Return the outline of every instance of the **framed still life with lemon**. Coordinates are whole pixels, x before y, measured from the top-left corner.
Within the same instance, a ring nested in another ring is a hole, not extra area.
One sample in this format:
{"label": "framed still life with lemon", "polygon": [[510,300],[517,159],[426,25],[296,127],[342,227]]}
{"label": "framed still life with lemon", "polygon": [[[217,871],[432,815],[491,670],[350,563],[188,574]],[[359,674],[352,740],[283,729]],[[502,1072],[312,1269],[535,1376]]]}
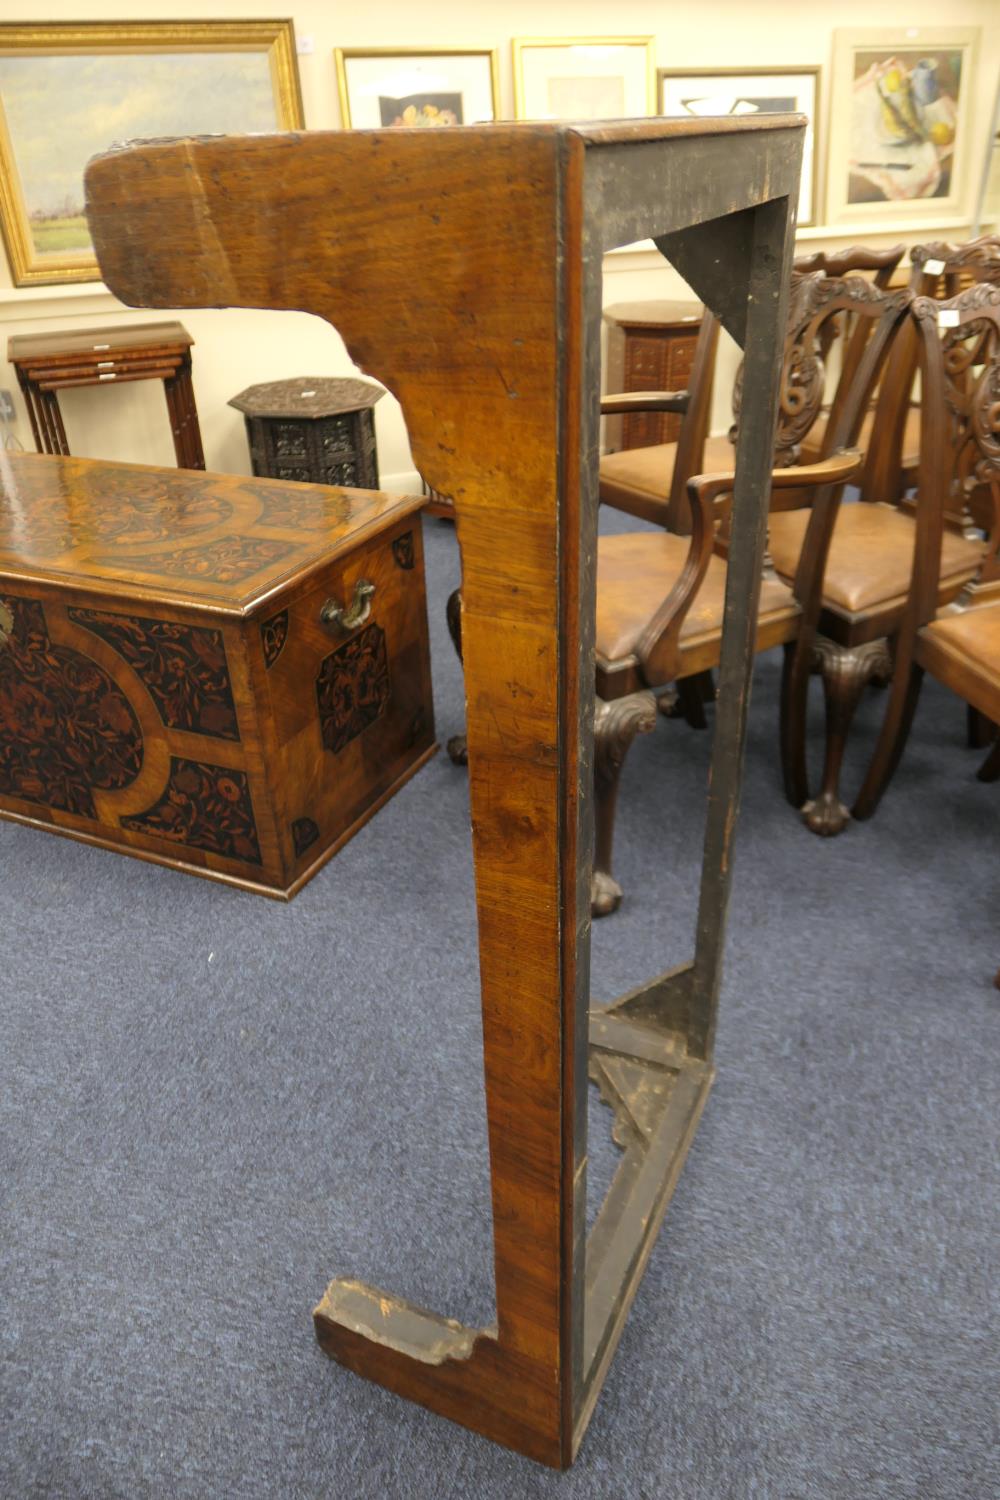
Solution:
{"label": "framed still life with lemon", "polygon": [[912,28],[835,31],[827,195],[827,222],[882,222],[913,218],[940,218],[963,211],[972,126],[971,109],[978,28]]}
{"label": "framed still life with lemon", "polygon": [[335,58],[342,122],[345,128],[436,128],[493,121],[498,114],[498,64],[496,51],[459,48],[411,49],[395,48],[335,49]]}

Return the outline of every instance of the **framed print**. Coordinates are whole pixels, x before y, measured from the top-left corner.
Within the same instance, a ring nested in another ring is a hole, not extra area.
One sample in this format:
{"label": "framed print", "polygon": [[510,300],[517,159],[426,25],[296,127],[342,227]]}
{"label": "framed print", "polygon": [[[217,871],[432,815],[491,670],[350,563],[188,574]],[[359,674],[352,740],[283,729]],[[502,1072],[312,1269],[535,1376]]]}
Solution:
{"label": "framed print", "polygon": [[15,285],[98,280],[99,274],[84,216],[82,170],[90,157],[128,139],[302,128],[303,121],[292,21],[190,21],[144,23],[0,24],[0,220]]}
{"label": "framed print", "polygon": [[336,49],[335,57],[342,121],[345,128],[415,127],[432,128],[493,121],[498,115],[498,64],[496,51],[457,48],[413,49],[397,48]]}
{"label": "framed print", "polygon": [[651,115],[655,106],[655,86],[653,38],[647,37],[516,39],[512,42],[516,118],[540,120],[569,120],[616,119]]}
{"label": "framed print", "polygon": [[890,222],[895,217],[938,217],[962,211],[965,195],[966,163],[972,126],[970,106],[974,80],[974,53],[979,29],[950,27],[835,31],[827,194],[827,221]]}
{"label": "framed print", "polygon": [[801,226],[815,223],[817,210],[817,156],[816,144],[819,116],[819,66],[800,67],[692,69],[660,69],[658,75],[659,90],[658,113],[669,117],[797,112],[806,115],[809,121],[805,138],[797,222]]}

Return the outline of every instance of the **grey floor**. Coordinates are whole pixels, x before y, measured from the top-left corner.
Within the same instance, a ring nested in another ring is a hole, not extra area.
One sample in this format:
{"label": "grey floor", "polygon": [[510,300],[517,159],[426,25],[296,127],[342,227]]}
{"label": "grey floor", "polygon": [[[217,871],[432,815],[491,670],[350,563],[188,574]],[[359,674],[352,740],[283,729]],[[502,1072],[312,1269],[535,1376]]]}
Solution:
{"label": "grey floor", "polygon": [[[94,1500],[140,1497],[602,1497],[674,1500],[743,1496],[985,1500],[997,1493],[996,1191],[998,895],[998,789],[975,782],[960,703],[930,686],[907,760],[877,820],[826,843],[809,836],[781,798],[776,755],[777,660],[758,663],[718,1044],[718,1079],[576,1468],[559,1477],[390,1396],[328,1363],[314,1343],[309,1312],[331,1275],[351,1273],[473,1322],[492,1315],[489,1211],[465,778],[441,754],[287,907],[12,825],[0,825],[0,1496]],[[593,990],[604,999],[689,953],[709,736],[663,720],[629,760],[618,828],[626,907],[594,931]],[[443,599],[457,571],[454,538],[445,523],[426,522],[439,737],[460,727],[461,682],[441,625]],[[592,1107],[595,1183],[614,1165],[606,1110]],[[885,701],[873,692],[861,712],[864,743]]]}

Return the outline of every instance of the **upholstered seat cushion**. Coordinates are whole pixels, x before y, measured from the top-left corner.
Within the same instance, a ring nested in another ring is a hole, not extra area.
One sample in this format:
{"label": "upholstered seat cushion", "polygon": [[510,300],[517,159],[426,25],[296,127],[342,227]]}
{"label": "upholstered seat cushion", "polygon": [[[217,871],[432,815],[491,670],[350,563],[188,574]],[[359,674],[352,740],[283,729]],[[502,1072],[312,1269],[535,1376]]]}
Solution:
{"label": "upholstered seat cushion", "polygon": [[[908,470],[916,467],[919,457],[920,425],[920,407],[911,407],[908,412],[904,432],[902,465]],[[819,457],[828,421],[828,412],[822,412],[816,419],[801,445],[800,463],[812,463]],[[863,453],[868,450],[875,413],[871,408],[864,418],[856,447]]]}
{"label": "upholstered seat cushion", "polygon": [[[596,643],[598,655],[614,662],[630,655],[647,624],[680,575],[690,547],[690,539],[665,532],[646,531],[601,537],[598,542]],[[680,629],[680,648],[684,655],[709,649],[709,656],[720,639],[727,568],[725,562],[713,554],[704,580]],[[759,617],[765,628],[763,640],[758,640],[758,650],[795,635],[799,610],[789,588],[775,578],[766,576],[762,585]],[[709,664],[698,660],[690,669],[696,671]]]}
{"label": "upholstered seat cushion", "polygon": [[[846,614],[855,615],[902,605],[909,591],[915,535],[914,519],[890,505],[851,502],[839,508],[828,558],[823,589],[824,606]],[[777,574],[789,581],[793,580],[810,514],[806,509],[770,515],[770,551]],[[984,543],[968,540],[956,532],[946,530],[942,548],[942,598],[952,597],[977,569]]]}
{"label": "upholstered seat cushion", "polygon": [[[677,447],[676,441],[647,447],[626,450],[603,456],[599,465],[601,499],[606,503],[629,510],[629,501],[636,498],[645,503],[644,510],[648,510],[649,502],[666,502],[671,483]],[[702,469],[704,473],[724,473],[732,470],[734,461],[734,447],[724,436],[706,439]]]}
{"label": "upholstered seat cushion", "polygon": [[1000,692],[1000,602],[954,613],[944,613],[920,631],[919,657],[927,667],[939,673],[943,658],[950,658],[950,664],[962,667],[980,681],[992,699],[991,708]]}

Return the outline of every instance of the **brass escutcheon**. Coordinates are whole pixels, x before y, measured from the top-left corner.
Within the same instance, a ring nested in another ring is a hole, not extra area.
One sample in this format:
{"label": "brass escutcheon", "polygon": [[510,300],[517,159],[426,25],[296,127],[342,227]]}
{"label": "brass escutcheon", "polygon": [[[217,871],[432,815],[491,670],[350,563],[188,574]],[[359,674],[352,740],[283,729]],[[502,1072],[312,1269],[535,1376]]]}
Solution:
{"label": "brass escutcheon", "polygon": [[2,601],[0,601],[0,648],[4,647],[8,642],[13,630],[13,616],[11,611],[7,605]]}
{"label": "brass escutcheon", "polygon": [[375,584],[363,578],[355,582],[351,603],[346,608],[338,604],[331,598],[324,603],[320,611],[320,620],[324,625],[344,633],[352,631],[365,623],[371,614],[371,600],[375,593]]}

